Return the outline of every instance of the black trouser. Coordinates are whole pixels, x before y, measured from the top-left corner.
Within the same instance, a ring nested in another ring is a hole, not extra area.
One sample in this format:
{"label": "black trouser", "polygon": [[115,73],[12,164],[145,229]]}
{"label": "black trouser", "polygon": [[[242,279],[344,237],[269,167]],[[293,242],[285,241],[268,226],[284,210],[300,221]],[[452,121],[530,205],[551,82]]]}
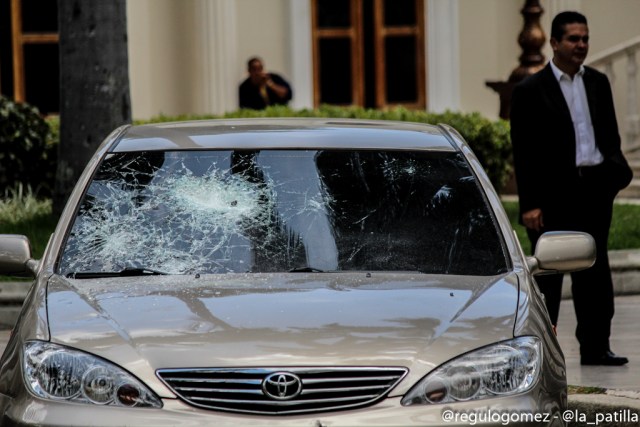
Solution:
{"label": "black trouser", "polygon": [[[580,344],[580,351],[583,356],[598,356],[609,350],[609,340],[614,309],[613,285],[609,263],[607,245],[615,192],[606,186],[607,178],[603,176],[604,168],[595,167],[578,177],[575,192],[568,196],[566,200],[548,209],[543,209],[543,221],[546,228],[541,231],[566,230],[584,231],[592,235],[596,243],[597,257],[595,264],[590,269],[571,273],[573,301],[577,320],[576,337]],[[562,289],[562,275],[536,276],[539,288],[544,295],[551,322],[557,325]],[[540,234],[532,230],[527,230],[533,249]]]}

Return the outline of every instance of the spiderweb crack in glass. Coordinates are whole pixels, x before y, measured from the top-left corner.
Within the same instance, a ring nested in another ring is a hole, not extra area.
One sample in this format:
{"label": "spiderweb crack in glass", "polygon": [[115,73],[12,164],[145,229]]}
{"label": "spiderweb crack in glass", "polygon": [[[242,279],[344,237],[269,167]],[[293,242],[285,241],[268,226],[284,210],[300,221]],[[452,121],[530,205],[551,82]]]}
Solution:
{"label": "spiderweb crack in glass", "polygon": [[60,264],[61,273],[121,271],[126,268],[147,268],[175,274],[249,272],[283,272],[302,267],[311,267],[325,271],[346,270],[417,271],[456,274],[493,274],[505,270],[504,253],[492,217],[469,167],[454,153],[381,152],[337,150],[264,150],[256,151],[148,152],[111,154],[102,163],[82,202]]}

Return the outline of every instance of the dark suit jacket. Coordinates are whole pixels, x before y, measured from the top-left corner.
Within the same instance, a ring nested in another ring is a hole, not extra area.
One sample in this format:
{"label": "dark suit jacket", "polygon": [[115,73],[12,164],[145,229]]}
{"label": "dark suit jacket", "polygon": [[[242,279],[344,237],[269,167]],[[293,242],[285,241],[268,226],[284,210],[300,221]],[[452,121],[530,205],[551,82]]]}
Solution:
{"label": "dark suit jacket", "polygon": [[[545,68],[516,85],[512,95],[510,116],[514,163],[521,213],[536,208],[542,208],[544,213],[570,207],[570,198],[577,182],[575,159],[575,134],[570,112],[560,87],[549,64]],[[590,67],[585,67],[583,78],[597,146],[611,170],[607,175],[608,185],[614,194],[629,183],[632,174],[621,152],[621,144],[610,85],[606,75]]]}

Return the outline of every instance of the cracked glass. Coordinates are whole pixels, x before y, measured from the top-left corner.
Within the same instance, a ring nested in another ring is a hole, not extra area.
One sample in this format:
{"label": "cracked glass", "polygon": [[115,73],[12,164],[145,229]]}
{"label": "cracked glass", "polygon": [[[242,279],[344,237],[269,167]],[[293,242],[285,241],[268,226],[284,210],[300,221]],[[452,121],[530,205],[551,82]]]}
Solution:
{"label": "cracked glass", "polygon": [[505,272],[508,266],[497,226],[476,179],[460,153],[421,151],[312,150],[204,151],[159,151],[109,154],[100,165],[79,207],[58,266],[58,273],[71,276],[80,273],[121,272],[128,269],[140,269],[171,274],[207,274],[306,271],[385,271],[472,275],[495,275]]}

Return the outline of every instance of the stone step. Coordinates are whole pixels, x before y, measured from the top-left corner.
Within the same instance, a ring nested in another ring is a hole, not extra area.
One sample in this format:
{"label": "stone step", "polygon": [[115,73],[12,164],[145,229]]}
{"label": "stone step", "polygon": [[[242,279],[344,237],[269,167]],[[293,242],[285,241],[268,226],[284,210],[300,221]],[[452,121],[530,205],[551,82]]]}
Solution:
{"label": "stone step", "polygon": [[29,289],[31,285],[31,281],[28,280],[24,281],[6,281],[0,282],[0,304],[4,305],[8,305],[15,304],[21,305],[24,300]]}
{"label": "stone step", "polygon": [[640,159],[628,159],[629,166],[630,166],[634,173],[635,178],[636,177],[640,177]]}
{"label": "stone step", "polygon": [[636,199],[640,201],[640,150],[636,150],[631,152],[625,153],[628,162],[634,174],[634,178],[628,187],[624,189],[618,194],[618,198],[629,199],[631,200]]}
{"label": "stone step", "polygon": [[15,323],[21,310],[23,302],[31,285],[31,281],[14,281],[16,282],[0,281],[0,330],[11,329]]}
{"label": "stone step", "polygon": [[640,200],[640,170],[634,173],[634,178],[628,187],[624,189],[618,193],[618,198],[632,199],[636,199]]}
{"label": "stone step", "polygon": [[17,320],[20,313],[22,307],[21,305],[13,304],[10,305],[0,304],[0,330],[5,330],[13,328]]}

